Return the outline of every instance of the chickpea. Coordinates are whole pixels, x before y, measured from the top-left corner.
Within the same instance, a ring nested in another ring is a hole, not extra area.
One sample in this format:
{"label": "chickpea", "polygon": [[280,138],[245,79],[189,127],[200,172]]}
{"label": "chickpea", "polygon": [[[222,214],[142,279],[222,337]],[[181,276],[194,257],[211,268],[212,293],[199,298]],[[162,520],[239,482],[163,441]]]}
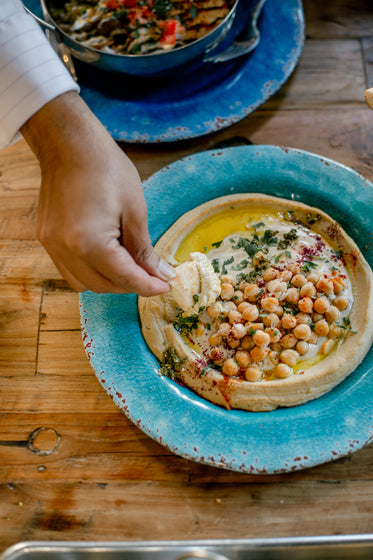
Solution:
{"label": "chickpea", "polygon": [[328,354],[331,350],[334,344],[334,343],[333,339],[329,339],[325,341],[324,341],[321,347],[321,353],[324,355]]}
{"label": "chickpea", "polygon": [[266,282],[268,282],[277,278],[278,274],[278,271],[272,267],[268,267],[263,273],[263,280]]}
{"label": "chickpea", "polygon": [[271,312],[275,311],[278,306],[279,306],[279,302],[277,298],[271,296],[267,296],[262,299],[261,303],[262,307],[265,311]]}
{"label": "chickpea", "polygon": [[236,310],[229,312],[228,317],[229,322],[231,325],[238,322],[241,322],[242,318],[242,314],[240,313]]}
{"label": "chickpea", "polygon": [[298,263],[290,263],[287,267],[288,270],[294,275],[300,272],[300,267]]}
{"label": "chickpea", "polygon": [[331,305],[327,311],[325,312],[325,316],[326,320],[330,323],[332,323],[338,320],[340,314],[339,310],[336,306],[332,305]]}
{"label": "chickpea", "polygon": [[222,285],[221,283],[221,288],[220,297],[225,300],[231,300],[234,294],[234,287],[229,283],[223,283]]}
{"label": "chickpea", "polygon": [[237,306],[242,303],[244,302],[244,296],[243,292],[239,290],[235,290],[233,295],[232,300],[235,304]]}
{"label": "chickpea", "polygon": [[333,299],[332,304],[336,307],[337,307],[339,311],[341,311],[345,310],[348,306],[348,299],[344,296],[343,296],[340,295]]}
{"label": "chickpea", "polygon": [[328,295],[332,294],[334,290],[333,282],[329,278],[323,277],[322,276],[316,285],[317,290]]}
{"label": "chickpea", "polygon": [[281,342],[275,342],[277,343],[273,343],[271,346],[272,351],[274,351],[278,353],[282,351],[283,349],[280,343]]}
{"label": "chickpea", "polygon": [[300,290],[300,296],[303,297],[314,297],[316,293],[316,289],[313,283],[307,281],[306,284],[303,285]]}
{"label": "chickpea", "polygon": [[292,304],[295,304],[299,302],[300,296],[299,291],[296,289],[298,288],[289,288],[286,293],[285,298],[286,301]]}
{"label": "chickpea", "polygon": [[216,365],[222,365],[227,358],[228,354],[226,349],[222,347],[216,347],[214,348],[213,348],[210,354],[210,358],[212,362]]}
{"label": "chickpea", "polygon": [[261,376],[261,372],[258,367],[253,366],[249,366],[251,367],[246,368],[245,373],[246,374],[244,374],[247,381],[251,382],[255,382],[259,380]]}
{"label": "chickpea", "polygon": [[255,321],[259,316],[259,311],[256,305],[250,304],[248,303],[242,313],[242,317],[244,321]]}
{"label": "chickpea", "polygon": [[[246,324],[248,332],[251,334],[254,334],[254,331],[261,330],[265,329],[264,328],[264,324],[259,322],[257,323],[248,323]],[[251,333],[249,332],[252,331]]]}
{"label": "chickpea", "polygon": [[201,336],[203,335],[205,330],[205,326],[202,322],[198,322],[197,328],[196,331],[196,336],[200,337]]}
{"label": "chickpea", "polygon": [[277,327],[280,323],[280,318],[274,313],[269,313],[267,316],[263,317],[263,322],[266,327],[270,327],[273,328]]}
{"label": "chickpea", "polygon": [[313,331],[312,330],[311,335],[308,340],[307,339],[308,344],[317,344],[318,340],[318,335]]}
{"label": "chickpea", "polygon": [[293,332],[296,337],[301,340],[307,341],[309,338],[311,334],[311,329],[308,325],[304,324],[299,324],[294,328]]}
{"label": "chickpea", "polygon": [[270,339],[270,335],[262,330],[257,330],[253,335],[253,342],[254,342],[256,346],[264,347],[269,345]]}
{"label": "chickpea", "polygon": [[249,284],[245,287],[244,291],[244,295],[245,299],[251,302],[255,302],[258,298],[261,291],[261,289],[255,284]]}
{"label": "chickpea", "polygon": [[300,287],[299,288],[303,286],[307,283],[307,281],[306,277],[302,274],[298,274],[300,273],[294,275],[291,281],[291,284],[296,287]]}
{"label": "chickpea", "polygon": [[314,310],[318,313],[323,314],[329,309],[330,305],[330,304],[327,298],[323,296],[321,296],[316,299],[314,303]]}
{"label": "chickpea", "polygon": [[279,362],[279,352],[273,350],[269,352],[268,356],[271,361],[273,365],[277,365]]}
{"label": "chickpea", "polygon": [[294,367],[299,357],[299,353],[295,350],[290,349],[286,349],[281,352],[280,357],[280,361],[291,367]]}
{"label": "chickpea", "polygon": [[324,319],[324,316],[323,315],[318,313],[314,313],[312,316],[312,321],[315,323],[320,320]]}
{"label": "chickpea", "polygon": [[298,340],[296,336],[292,333],[291,333],[284,335],[280,340],[279,342],[282,348],[291,348],[295,346]]}
{"label": "chickpea", "polygon": [[227,338],[227,342],[230,348],[234,349],[239,347],[240,345],[240,340],[235,337],[232,332],[230,332]]}
{"label": "chickpea", "polygon": [[223,317],[227,317],[231,311],[237,312],[237,309],[235,305],[232,301],[225,301],[223,302],[222,303],[222,312],[221,314]]}
{"label": "chickpea", "polygon": [[276,377],[281,378],[288,378],[292,370],[290,366],[284,363],[280,363],[276,365],[275,369],[275,373]]}
{"label": "chickpea", "polygon": [[312,322],[312,319],[309,314],[303,313],[297,313],[295,316],[298,325],[299,324],[305,324],[309,326],[311,326]]}
{"label": "chickpea", "polygon": [[258,362],[263,361],[268,352],[268,348],[263,346],[253,346],[255,347],[251,349],[250,354],[252,358],[255,362]]}
{"label": "chickpea", "polygon": [[243,324],[239,323],[236,323],[232,326],[231,331],[230,331],[233,337],[239,340],[243,338],[247,333],[247,329]]}
{"label": "chickpea", "polygon": [[278,277],[281,281],[288,282],[291,280],[292,276],[292,272],[289,270],[284,270],[279,273]]}
{"label": "chickpea", "polygon": [[238,311],[242,314],[245,308],[250,305],[248,302],[244,301],[242,302],[240,302],[237,307],[237,311]]}
{"label": "chickpea", "polygon": [[283,282],[278,279],[275,279],[270,281],[266,284],[266,288],[267,292],[272,293],[282,293],[286,291],[287,290],[287,286],[286,282]]}
{"label": "chickpea", "polygon": [[339,294],[345,289],[346,285],[346,284],[345,280],[341,277],[336,277],[332,279],[334,291],[335,294]]}
{"label": "chickpea", "polygon": [[222,373],[230,377],[237,375],[238,371],[239,371],[239,367],[238,365],[233,358],[229,358],[224,361],[224,362],[222,366]]}
{"label": "chickpea", "polygon": [[308,282],[312,282],[312,284],[316,285],[319,280],[320,276],[320,274],[316,272],[310,272],[312,273],[308,274],[307,279]]}
{"label": "chickpea", "polygon": [[234,358],[240,368],[247,368],[248,366],[251,362],[251,358],[249,352],[241,350],[236,351]]}
{"label": "chickpea", "polygon": [[222,336],[218,333],[214,333],[216,334],[211,335],[208,340],[210,345],[213,346],[219,346],[223,341]]}
{"label": "chickpea", "polygon": [[309,297],[305,297],[301,299],[300,299],[298,303],[298,307],[301,312],[304,313],[312,313],[313,309],[313,302],[311,298]]}
{"label": "chickpea", "polygon": [[221,302],[216,302],[207,308],[207,311],[210,317],[213,318],[217,318],[222,314],[223,308]]}
{"label": "chickpea", "polygon": [[280,305],[279,305],[275,308],[274,312],[277,316],[281,318],[283,316],[284,312],[283,307]]}
{"label": "chickpea", "polygon": [[228,274],[223,274],[220,278],[221,283],[228,283],[232,285],[234,287],[236,282],[233,276]]}
{"label": "chickpea", "polygon": [[316,322],[314,328],[314,332],[318,335],[323,337],[328,335],[329,330],[329,326],[326,320],[324,319],[323,319]]}
{"label": "chickpea", "polygon": [[250,284],[245,280],[244,280],[240,282],[239,286],[239,290],[243,291],[244,292],[246,287]]}
{"label": "chickpea", "polygon": [[246,350],[250,350],[254,347],[254,343],[252,339],[252,336],[248,335],[245,335],[241,340],[241,345],[240,343],[241,348]]}
{"label": "chickpea", "polygon": [[307,353],[309,349],[309,343],[303,340],[299,340],[296,345],[295,348],[297,352],[301,355],[303,355]]}
{"label": "chickpea", "polygon": [[270,343],[274,343],[279,341],[281,339],[282,335],[279,329],[273,328],[268,328],[264,331],[269,335],[270,339]]}
{"label": "chickpea", "polygon": [[289,330],[295,327],[297,323],[297,319],[292,315],[289,313],[284,313],[284,314],[281,319],[281,325],[284,329]]}
{"label": "chickpea", "polygon": [[342,337],[345,333],[345,331],[340,327],[334,324],[331,324],[329,327],[328,337],[331,338],[338,338]]}
{"label": "chickpea", "polygon": [[228,322],[224,322],[222,323],[221,323],[218,329],[218,334],[224,338],[226,338],[230,332],[231,326]]}

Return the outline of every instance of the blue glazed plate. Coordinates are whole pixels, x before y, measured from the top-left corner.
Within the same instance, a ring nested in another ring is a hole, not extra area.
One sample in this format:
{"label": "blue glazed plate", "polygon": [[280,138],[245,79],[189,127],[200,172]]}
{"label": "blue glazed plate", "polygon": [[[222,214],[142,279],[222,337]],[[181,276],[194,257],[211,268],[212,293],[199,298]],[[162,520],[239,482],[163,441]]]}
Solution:
{"label": "blue glazed plate", "polygon": [[[98,71],[91,72],[87,67],[76,65],[82,97],[111,134],[116,141],[145,143],[168,142],[198,137],[227,127],[246,117],[278,91],[293,71],[300,56],[304,40],[304,20],[301,0],[266,0],[259,22],[261,40],[258,46],[248,57],[231,62],[218,64],[207,63],[197,68],[190,68],[172,78],[138,80],[133,78],[113,76],[107,73],[100,75]],[[40,16],[40,0],[25,0],[25,4]]]}
{"label": "blue glazed plate", "polygon": [[[350,454],[373,440],[373,347],[362,363],[347,379],[326,395],[300,406],[260,413],[233,410],[227,411],[202,399],[191,391],[158,374],[158,362],[148,349],[141,333],[135,295],[97,295],[88,292],[81,294],[81,317],[84,343],[88,357],[102,385],[117,405],[141,430],[176,454],[206,464],[247,473],[277,473],[303,469]],[[209,200],[232,193],[257,192],[291,199],[321,208],[339,222],[360,247],[369,263],[373,268],[373,185],[354,171],[335,162],[307,152],[272,146],[246,146],[217,151],[203,152],[178,161],[153,175],[144,185],[149,212],[149,224],[153,243],[183,214]]]}

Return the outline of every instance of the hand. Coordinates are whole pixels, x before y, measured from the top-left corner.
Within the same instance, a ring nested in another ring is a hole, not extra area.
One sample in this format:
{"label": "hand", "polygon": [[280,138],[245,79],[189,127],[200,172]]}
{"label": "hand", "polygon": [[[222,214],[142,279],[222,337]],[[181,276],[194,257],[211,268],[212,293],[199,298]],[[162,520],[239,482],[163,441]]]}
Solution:
{"label": "hand", "polygon": [[42,178],[38,214],[38,237],[50,255],[60,272],[73,288],[79,291],[90,290],[101,293],[106,292],[119,293],[134,292],[144,296],[149,296],[168,291],[167,281],[174,276],[173,269],[158,257],[151,244],[147,226],[147,211],[139,176],[134,166],[81,99],[75,92],[68,92],[48,103],[30,119],[21,129],[22,134],[40,161]]}

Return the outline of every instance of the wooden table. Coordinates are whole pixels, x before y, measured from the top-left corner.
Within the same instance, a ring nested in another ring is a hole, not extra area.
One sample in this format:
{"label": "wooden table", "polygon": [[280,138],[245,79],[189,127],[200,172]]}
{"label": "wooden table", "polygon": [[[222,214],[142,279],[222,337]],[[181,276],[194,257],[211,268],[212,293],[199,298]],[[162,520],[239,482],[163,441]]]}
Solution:
{"label": "wooden table", "polygon": [[[35,222],[40,176],[38,164],[24,140],[0,152],[0,538],[0,551],[14,543],[25,540],[137,540],[242,538],[373,533],[373,444],[333,463],[290,474],[274,475],[245,475],[197,464],[172,454],[143,434],[116,407],[99,384],[87,360],[81,340],[78,295],[68,287],[35,237]],[[163,166],[188,154],[211,148],[224,141],[242,137],[256,144],[278,144],[309,150],[334,159],[353,168],[373,181],[373,113],[364,103],[364,89],[373,86],[373,7],[370,0],[306,0],[307,38],[299,65],[287,84],[259,110],[234,126],[200,139],[165,145],[129,145],[124,147],[145,179]],[[24,444],[35,430],[34,449]]]}

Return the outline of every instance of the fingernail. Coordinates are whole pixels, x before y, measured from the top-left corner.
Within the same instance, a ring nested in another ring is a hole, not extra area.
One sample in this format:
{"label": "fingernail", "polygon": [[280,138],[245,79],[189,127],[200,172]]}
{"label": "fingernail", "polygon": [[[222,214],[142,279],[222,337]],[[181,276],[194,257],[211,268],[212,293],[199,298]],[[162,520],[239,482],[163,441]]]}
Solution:
{"label": "fingernail", "polygon": [[169,280],[173,279],[176,275],[175,271],[172,266],[171,266],[165,261],[161,259],[159,263],[159,265],[158,270],[161,277],[165,280]]}

